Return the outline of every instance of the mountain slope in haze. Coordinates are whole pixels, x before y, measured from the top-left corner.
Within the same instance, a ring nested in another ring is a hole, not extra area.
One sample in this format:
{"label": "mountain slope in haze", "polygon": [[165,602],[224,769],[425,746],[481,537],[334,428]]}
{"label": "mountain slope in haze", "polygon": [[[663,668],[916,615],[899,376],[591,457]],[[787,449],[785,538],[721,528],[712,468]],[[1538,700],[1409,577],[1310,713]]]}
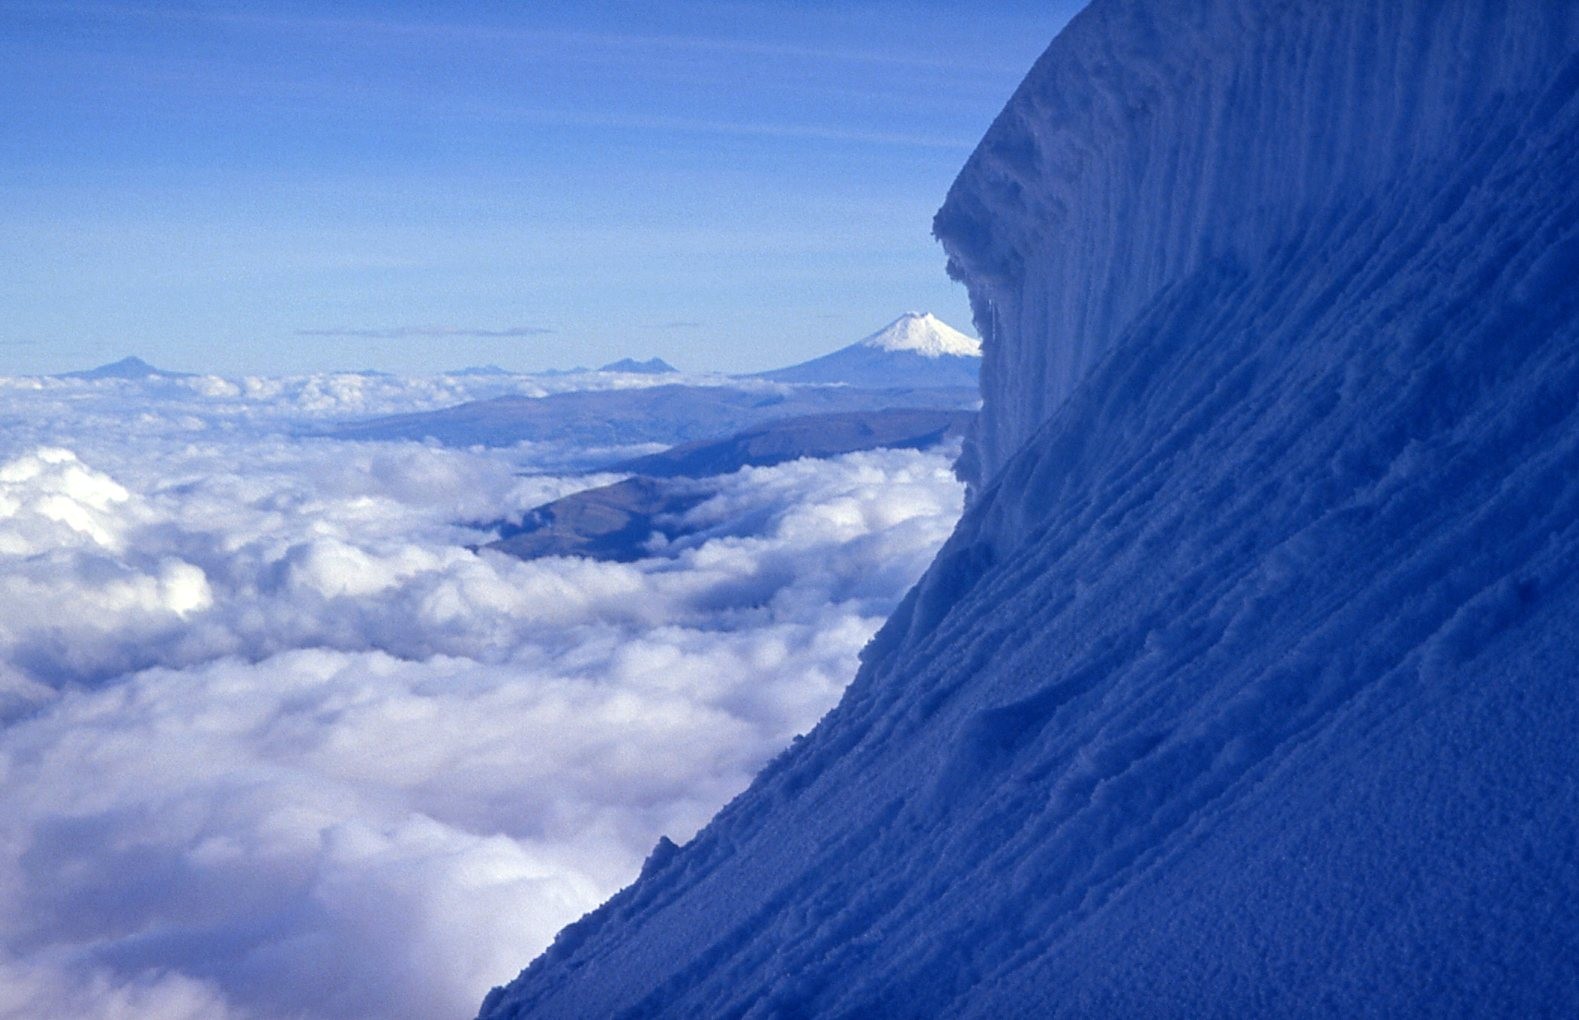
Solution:
{"label": "mountain slope in haze", "polygon": [[748,466],[763,467],[805,457],[824,458],[864,450],[885,448],[924,449],[963,434],[975,417],[972,411],[899,408],[870,411],[841,412],[773,420],[726,437],[683,444],[661,452],[612,464],[605,469],[654,477],[704,477],[732,472]]}
{"label": "mountain slope in haze", "polygon": [[649,555],[648,544],[658,534],[667,540],[678,536],[678,518],[710,497],[708,489],[688,479],[663,480],[639,476],[569,495],[530,510],[519,524],[512,525],[486,547],[524,559],[554,556],[572,556],[615,562],[633,562]]}
{"label": "mountain slope in haze", "polygon": [[523,441],[569,441],[591,448],[610,448],[646,443],[674,444],[720,437],[777,419],[807,415],[883,410],[888,408],[971,409],[979,398],[973,388],[929,388],[868,390],[851,387],[767,386],[756,382],[750,386],[669,384],[626,389],[573,391],[541,397],[512,396],[467,403],[443,410],[386,417],[341,425],[333,434],[343,439],[434,439],[450,445],[507,445]]}
{"label": "mountain slope in haze", "polygon": [[1097,0],[1053,42],[962,171],[935,223],[984,334],[983,415],[969,447],[976,494],[954,537],[872,645],[842,703],[682,849],[660,844],[639,879],[483,1003],[483,1017],[791,1016],[888,1017],[1568,1015],[1579,998],[1579,782],[1579,277],[1579,9],[1564,0],[1396,0],[1387,4]]}
{"label": "mountain slope in haze", "polygon": [[807,384],[840,384],[865,388],[910,387],[975,387],[981,358],[980,343],[954,329],[929,313],[906,313],[877,332],[833,353],[793,366],[762,373],[757,377],[780,382]]}

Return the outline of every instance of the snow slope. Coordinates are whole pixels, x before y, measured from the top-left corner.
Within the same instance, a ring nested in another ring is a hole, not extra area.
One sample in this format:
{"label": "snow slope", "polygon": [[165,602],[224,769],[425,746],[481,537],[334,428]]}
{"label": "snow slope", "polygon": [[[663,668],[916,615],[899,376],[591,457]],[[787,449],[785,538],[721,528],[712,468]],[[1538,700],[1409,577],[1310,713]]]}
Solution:
{"label": "snow slope", "polygon": [[683,849],[660,844],[637,883],[580,923],[483,1009],[484,1017],[751,1016],[1568,1016],[1579,999],[1579,744],[1579,191],[1579,8],[1565,0],[1392,0],[1388,3],[1216,0],[1185,4],[1098,0],[1053,43],[962,172],[935,226],[970,291],[986,347],[975,499],[933,567],[870,647],[845,700]]}
{"label": "snow slope", "polygon": [[844,348],[800,364],[760,374],[762,378],[784,383],[835,384],[869,388],[918,387],[975,387],[981,354],[979,342],[957,331],[930,313],[907,312],[880,330]]}

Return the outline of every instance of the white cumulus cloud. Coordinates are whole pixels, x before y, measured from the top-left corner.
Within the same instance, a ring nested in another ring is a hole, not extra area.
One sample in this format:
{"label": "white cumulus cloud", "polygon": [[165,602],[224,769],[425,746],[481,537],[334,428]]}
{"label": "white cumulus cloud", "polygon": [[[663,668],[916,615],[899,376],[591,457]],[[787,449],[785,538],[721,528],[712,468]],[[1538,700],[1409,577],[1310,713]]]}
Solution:
{"label": "white cumulus cloud", "polygon": [[422,1017],[469,1015],[489,986],[509,978],[564,925],[631,879],[659,834],[685,840],[772,755],[829,709],[854,670],[857,653],[952,528],[961,497],[944,455],[890,451],[737,472],[687,515],[687,536],[633,564],[560,558],[522,561],[475,547],[489,537],[479,526],[604,479],[533,473],[565,451],[453,449],[413,443],[349,443],[310,436],[325,407],[424,407],[462,382],[349,376],[304,381],[187,379],[146,384],[6,380],[8,428],[0,444],[0,818],[0,1017]]}

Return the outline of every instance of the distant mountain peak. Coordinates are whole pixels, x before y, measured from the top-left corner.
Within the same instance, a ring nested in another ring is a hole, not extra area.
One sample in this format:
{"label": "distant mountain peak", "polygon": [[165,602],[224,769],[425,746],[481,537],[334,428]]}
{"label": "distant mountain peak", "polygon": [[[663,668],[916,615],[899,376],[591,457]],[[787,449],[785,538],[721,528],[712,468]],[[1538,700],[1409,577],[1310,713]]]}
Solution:
{"label": "distant mountain peak", "polygon": [[160,370],[137,356],[127,356],[117,361],[89,370],[101,376],[142,377],[159,374]]}
{"label": "distant mountain peak", "polygon": [[659,357],[654,357],[645,361],[640,361],[627,357],[604,365],[597,371],[604,372],[616,372],[642,374],[664,374],[678,372],[675,368]]}
{"label": "distant mountain peak", "polygon": [[906,351],[930,358],[949,356],[981,357],[981,347],[978,341],[951,327],[931,313],[906,312],[881,330],[861,340],[859,345],[887,351]]}
{"label": "distant mountain peak", "polygon": [[160,369],[135,356],[127,356],[117,361],[91,369],[66,373],[61,377],[91,380],[108,379],[136,380],[154,378],[179,378],[186,374]]}

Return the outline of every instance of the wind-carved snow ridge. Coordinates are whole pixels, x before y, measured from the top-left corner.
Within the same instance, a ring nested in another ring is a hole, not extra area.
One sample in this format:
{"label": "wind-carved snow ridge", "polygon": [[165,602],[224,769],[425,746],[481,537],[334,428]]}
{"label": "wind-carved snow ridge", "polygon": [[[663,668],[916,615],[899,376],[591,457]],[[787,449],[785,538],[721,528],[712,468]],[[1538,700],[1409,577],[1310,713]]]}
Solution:
{"label": "wind-carved snow ridge", "polygon": [[985,407],[975,458],[982,482],[991,478],[1160,294],[1206,267],[1239,262],[1255,267],[1282,247],[1362,213],[1390,181],[1437,179],[1492,123],[1507,129],[1517,101],[1541,89],[1572,47],[1572,3],[1538,0],[1506,13],[1493,3],[1220,2],[1193,4],[1116,0],[1093,4],[1050,46],[985,137],[952,188],[933,226],[949,254],[949,271],[968,284],[985,353],[982,377]]}
{"label": "wind-carved snow ridge", "polygon": [[953,270],[970,288],[985,349],[983,423],[973,452],[978,484],[972,506],[922,582],[871,645],[843,702],[683,848],[657,852],[641,880],[578,924],[482,1010],[485,1017],[785,1016],[889,1017],[1566,1015],[1579,998],[1578,841],[1579,601],[1579,190],[1579,7],[1564,0],[1397,0],[1384,4],[1215,0],[1194,5],[1098,0],[1054,42],[967,165],[936,222]]}

